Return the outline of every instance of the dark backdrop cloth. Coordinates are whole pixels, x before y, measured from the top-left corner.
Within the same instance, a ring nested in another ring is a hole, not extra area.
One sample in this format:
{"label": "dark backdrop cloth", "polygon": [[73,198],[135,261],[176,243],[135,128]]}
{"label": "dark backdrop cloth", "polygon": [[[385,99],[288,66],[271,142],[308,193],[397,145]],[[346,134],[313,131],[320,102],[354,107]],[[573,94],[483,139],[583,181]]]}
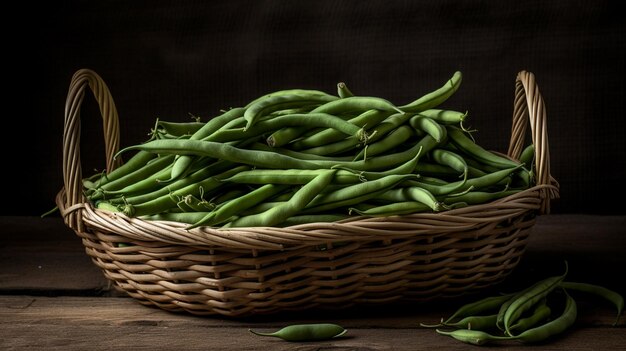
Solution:
{"label": "dark backdrop cloth", "polygon": [[[89,68],[101,75],[111,90],[120,115],[122,147],[144,141],[156,118],[173,121],[190,121],[190,114],[208,119],[224,108],[242,105],[264,93],[286,88],[309,88],[335,92],[336,83],[343,80],[356,94],[380,96],[399,104],[406,103],[442,85],[457,69],[464,73],[462,86],[444,106],[469,112],[468,124],[477,131],[477,141],[488,149],[506,152],[510,134],[515,76],[521,69],[534,72],[547,108],[552,174],[561,184],[561,198],[553,203],[553,213],[625,214],[624,207],[610,204],[625,198],[624,77],[626,25],[615,1],[299,1],[277,0],[251,1],[71,1],[17,5],[22,8],[5,14],[13,21],[4,25],[6,70],[5,121],[13,141],[6,136],[3,215],[39,215],[54,206],[53,198],[63,184],[61,167],[64,104],[71,76],[78,69]],[[89,92],[82,105],[82,159],[85,174],[104,168],[102,127],[96,105]]]}

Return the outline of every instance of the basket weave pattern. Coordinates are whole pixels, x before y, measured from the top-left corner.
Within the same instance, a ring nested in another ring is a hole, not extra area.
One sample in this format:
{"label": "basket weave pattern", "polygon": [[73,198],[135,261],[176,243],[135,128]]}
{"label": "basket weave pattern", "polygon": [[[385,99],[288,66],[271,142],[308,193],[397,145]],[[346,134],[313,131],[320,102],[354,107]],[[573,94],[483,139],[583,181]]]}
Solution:
{"label": "basket weave pattern", "polygon": [[186,311],[194,314],[235,316],[314,308],[344,308],[355,305],[388,303],[399,300],[420,302],[458,296],[490,287],[502,281],[515,268],[523,254],[532,228],[538,215],[549,213],[550,199],[558,197],[558,184],[550,175],[545,107],[532,73],[521,71],[516,78],[512,134],[508,155],[516,159],[521,152],[528,123],[536,150],[536,186],[494,202],[437,213],[423,213],[382,218],[356,217],[334,223],[313,223],[281,228],[260,227],[228,229],[205,227],[186,230],[186,224],[161,221],[147,221],[93,208],[82,194],[80,158],[80,106],[87,86],[94,93],[103,118],[108,172],[117,166],[112,157],[119,148],[119,124],[117,112],[107,86],[95,72],[81,69],[73,76],[66,103],[63,166],[65,183],[56,200],[66,223],[82,239],[86,252],[114,285],[142,303],[173,311]]}

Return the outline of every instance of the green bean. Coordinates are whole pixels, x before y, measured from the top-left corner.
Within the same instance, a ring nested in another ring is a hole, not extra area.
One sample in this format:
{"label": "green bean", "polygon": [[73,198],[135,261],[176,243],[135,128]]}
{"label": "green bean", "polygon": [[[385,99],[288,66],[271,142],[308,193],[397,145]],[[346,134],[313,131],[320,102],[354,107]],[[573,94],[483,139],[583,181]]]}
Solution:
{"label": "green bean", "polygon": [[408,187],[404,187],[391,189],[381,194],[379,198],[384,200],[396,202],[413,201],[419,202],[427,206],[431,209],[436,212],[443,210],[446,206],[444,204],[437,200],[433,194],[427,190],[423,188],[415,186]]}
{"label": "green bean", "polygon": [[515,294],[506,294],[500,295],[487,297],[467,304],[461,307],[454,312],[451,316],[447,318],[444,322],[446,324],[450,323],[456,319],[461,318],[469,317],[470,316],[488,312],[498,310],[501,305],[512,298]]}
{"label": "green bean", "polygon": [[[459,175],[458,171],[444,165],[433,163],[424,160],[418,164],[415,171],[422,175],[426,177],[430,176],[433,177],[442,177],[448,180],[457,179]],[[470,165],[467,158],[464,158],[464,160],[467,165],[467,176],[476,178],[481,177],[494,172],[485,172],[477,168]]]}
{"label": "green bean", "polygon": [[184,195],[186,196],[181,197],[177,204],[178,207],[184,212],[204,212],[213,210],[215,206],[204,199],[200,199],[195,196],[191,194]]}
{"label": "green bean", "polygon": [[205,216],[211,212],[167,212],[149,215],[138,216],[140,218],[145,220],[158,221],[171,221],[175,222],[191,224],[195,223]]}
{"label": "green bean", "polygon": [[[272,147],[264,143],[255,143],[251,145],[250,149],[255,150],[265,151],[272,152],[292,157],[298,159],[312,161],[352,161],[354,157],[350,156],[326,156],[302,152],[294,151],[289,149],[277,147]],[[344,140],[350,143],[353,141]]]}
{"label": "green bean", "polygon": [[462,124],[466,118],[468,114],[468,112],[463,113],[458,111],[437,109],[430,109],[422,111],[418,113],[423,116],[428,117],[440,123],[445,124]]}
{"label": "green bean", "polygon": [[[244,171],[224,180],[224,182],[229,182],[251,184],[286,184],[297,185],[306,184],[327,170],[323,169],[309,170],[289,169],[252,169],[254,170]],[[346,170],[338,170],[335,175],[332,181],[336,184],[352,184],[362,182],[364,179],[359,173]]]}
{"label": "green bean", "polygon": [[369,132],[369,137],[368,141],[371,143],[376,141],[382,138],[392,131],[404,124],[412,118],[414,114],[406,113],[396,113],[391,115],[381,122],[375,126],[371,132]]}
{"label": "green bean", "polygon": [[295,342],[310,341],[318,341],[331,339],[339,337],[345,334],[348,331],[339,325],[328,323],[323,323],[319,324],[304,324],[290,325],[272,333],[265,333],[248,330],[256,335],[265,336],[277,337],[287,341]]}
{"label": "green bean", "polygon": [[354,160],[365,159],[369,156],[374,156],[382,154],[400,145],[409,139],[414,133],[410,127],[406,126],[401,126],[396,129],[392,131],[384,138],[374,143],[365,146],[365,148],[360,151],[355,158]]}
{"label": "green bean", "polygon": [[467,343],[475,345],[483,345],[493,341],[510,340],[514,337],[498,336],[492,335],[486,332],[478,330],[464,329],[457,329],[453,331],[447,332],[436,328],[436,332],[442,335],[450,336],[457,340]]}
{"label": "green bean", "polygon": [[519,331],[523,332],[531,328],[550,317],[552,312],[551,308],[547,305],[545,297],[541,303],[537,304],[531,315],[525,318],[520,318],[516,323],[511,326],[510,331]]}
{"label": "green bean", "polygon": [[[348,136],[354,136],[358,142],[367,142],[367,135],[364,129],[340,118],[326,113],[316,113],[312,112],[308,114],[296,115],[287,115],[275,118],[266,122],[268,122],[283,119],[295,122],[294,125],[306,127],[320,127],[331,128]],[[273,133],[267,140],[268,145],[273,146],[281,146],[292,140]],[[278,136],[283,139],[274,140]]]}
{"label": "green bean", "polygon": [[293,195],[293,193],[286,199],[280,199],[274,198],[270,201],[262,202],[245,210],[241,211],[240,217],[258,214],[266,211],[271,209],[271,208],[285,204]]}
{"label": "green bean", "polygon": [[421,202],[413,201],[402,201],[388,204],[370,207],[366,209],[361,209],[357,207],[351,207],[347,210],[349,214],[356,213],[362,216],[381,217],[385,217],[397,215],[403,215],[424,212],[432,209],[428,206]]}
{"label": "green bean", "polygon": [[436,163],[447,166],[457,171],[462,173],[463,178],[464,182],[468,177],[468,166],[463,157],[453,152],[447,150],[441,149],[433,149],[431,153],[432,158]]}
{"label": "green bean", "polygon": [[[223,190],[218,194],[217,194],[208,201],[215,205],[215,209],[220,207],[229,201],[240,197],[245,194],[249,193],[249,189],[240,187],[234,188],[231,189],[228,185],[225,185]],[[226,180],[223,181],[226,182]]]}
{"label": "green bean", "polygon": [[422,114],[418,114],[410,118],[409,123],[411,126],[417,130],[421,130],[430,135],[438,142],[442,142],[446,137],[447,133],[445,128],[442,127],[439,123],[432,119]]}
{"label": "green bean", "polygon": [[[404,163],[399,165],[396,167],[382,171],[362,171],[358,172],[360,178],[367,180],[374,180],[378,179],[394,174],[413,174],[419,161],[422,154],[421,152],[422,148],[420,148],[412,158]],[[340,165],[338,165],[331,168],[338,169],[345,169],[351,172],[356,172],[350,168]]]}
{"label": "green bean", "polygon": [[378,97],[360,96],[353,96],[334,100],[323,104],[311,111],[313,113],[319,112],[331,114],[337,114],[349,111],[353,111],[362,112],[374,109],[384,111],[396,111],[400,113],[405,113],[389,101]]}
{"label": "green bean", "polygon": [[[318,104],[313,104],[309,105],[305,105],[301,107],[292,108],[280,110],[275,111],[261,118],[260,120],[264,120],[266,118],[270,119],[279,116],[283,115],[296,114],[300,114],[307,113],[314,109],[316,107],[320,105]],[[326,93],[321,93],[324,94]]]}
{"label": "green bean", "polygon": [[140,193],[136,195],[125,197],[119,200],[130,204],[137,204],[147,202],[182,188],[198,182],[227,170],[233,167],[233,163],[227,161],[219,160],[191,173],[186,177],[163,186],[157,190],[154,190],[150,192]]}
{"label": "green bean", "polygon": [[165,168],[171,165],[171,164],[174,159],[174,155],[165,155],[153,160],[154,162],[144,165],[144,167],[139,168],[132,172],[120,177],[101,186],[95,191],[91,197],[91,200],[97,200],[103,198],[108,192],[122,189],[125,187],[152,175],[160,172]]}
{"label": "green bean", "polygon": [[[123,195],[126,200],[130,196],[148,193],[161,188],[164,186],[163,181],[169,179],[172,167],[168,164],[164,169],[134,183],[128,185],[122,189],[110,191],[106,191],[105,194],[109,196],[116,195]],[[206,167],[210,164],[211,160],[206,158],[196,158],[188,170],[191,173],[195,172]]]}
{"label": "green bean", "polygon": [[504,168],[515,167],[520,165],[516,162],[486,150],[477,144],[473,142],[470,138],[466,136],[464,131],[456,127],[448,126],[447,131],[451,141],[456,147],[480,161],[488,165],[500,168]]}
{"label": "green bean", "polygon": [[[441,186],[435,186],[426,182],[421,182],[417,180],[412,180],[406,181],[406,185],[413,185],[423,187],[437,196],[442,195],[447,195],[451,193],[466,190],[471,188],[477,191],[480,189],[485,189],[496,184],[500,184],[504,180],[510,177],[513,172],[521,167],[521,166],[501,170],[497,172],[486,174],[485,176],[452,182]],[[418,165],[418,172],[419,170],[419,163]]]}
{"label": "green bean", "polygon": [[151,160],[156,158],[158,156],[156,154],[145,151],[139,151],[133,155],[130,159],[119,167],[113,170],[108,173],[103,173],[101,179],[95,182],[95,187],[103,186],[105,184],[109,182],[114,181],[138,170],[143,167]]}
{"label": "green bean", "polygon": [[[222,129],[217,131],[203,140],[214,142],[223,142],[241,140],[261,135],[268,132],[275,132],[267,138],[269,146],[282,146],[285,141],[279,138],[288,137],[290,135],[280,136],[277,132],[283,130],[287,127],[292,126],[306,130],[310,128],[318,127],[331,128],[343,134],[344,138],[352,135],[355,139],[355,143],[366,140],[366,135],[363,129],[340,118],[332,115],[321,113],[311,113],[307,114],[294,114],[277,116],[271,119],[260,121],[250,128]],[[273,140],[277,135],[279,140]]]}
{"label": "green bean", "polygon": [[446,180],[457,179],[459,174],[457,171],[447,166],[439,164],[429,162],[426,160],[422,160],[416,167],[415,171],[422,176],[438,177],[446,179]]}
{"label": "green bean", "polygon": [[280,192],[285,189],[284,185],[266,184],[236,199],[230,201],[201,219],[186,229],[191,229],[200,226],[212,226],[220,224],[236,214],[255,205]]}
{"label": "green bean", "polygon": [[527,169],[531,170],[534,163],[535,149],[534,144],[530,144],[524,149],[520,155],[519,159],[520,163],[524,165]]}
{"label": "green bean", "polygon": [[[196,132],[190,136],[190,140],[201,140],[214,132],[227,123],[243,115],[246,110],[247,109],[239,107],[237,108],[233,108],[217,117],[211,119],[201,128]],[[170,177],[170,181],[177,179],[183,175],[191,164],[193,159],[193,156],[181,155],[175,160],[172,168],[172,172]]]}
{"label": "green bean", "polygon": [[527,310],[531,308],[539,301],[545,297],[556,288],[559,286],[567,274],[567,261],[566,264],[566,269],[563,275],[548,278],[538,282],[521,295],[515,298],[515,299],[506,310],[502,319],[505,331],[507,334],[511,335],[510,328],[513,324]]}
{"label": "green bean", "polygon": [[[299,150],[326,145],[327,144],[339,141],[345,138],[345,134],[333,129],[328,128],[323,130],[319,131],[314,134],[304,137],[300,140],[294,141],[291,147],[295,150]],[[368,110],[355,117],[348,120],[349,123],[365,128],[372,127],[378,124],[383,120],[391,115],[393,113],[388,111],[374,110]]]}
{"label": "green bean", "polygon": [[319,146],[306,149],[301,149],[299,152],[313,155],[324,156],[336,155],[356,148],[360,145],[355,145],[352,139],[344,139],[339,141]]}
{"label": "green bean", "polygon": [[207,156],[239,163],[266,168],[283,168],[306,169],[315,169],[320,168],[318,164],[310,161],[300,160],[284,155],[277,154],[270,152],[243,149],[221,143],[196,140],[155,140],[143,144],[130,146],[122,150],[117,154],[122,153],[128,150],[136,149],[149,151],[159,153],[166,153],[184,155]]}
{"label": "green bean", "polygon": [[449,184],[449,182],[445,180],[434,177],[428,176],[422,175],[424,174],[419,174],[420,178],[419,176],[420,181],[426,183],[426,184],[435,185],[441,186]]}
{"label": "green bean", "polygon": [[447,327],[454,327],[466,329],[476,330],[480,330],[484,331],[493,328],[496,324],[497,314],[488,315],[470,316],[464,318],[457,322],[451,323],[444,323],[443,325]]}
{"label": "green bean", "polygon": [[354,95],[347,86],[344,82],[339,82],[337,85],[337,92],[339,97],[341,98],[345,98],[354,96]]}
{"label": "green bean", "polygon": [[318,164],[328,168],[335,166],[339,166],[354,170],[367,171],[385,170],[399,165],[411,160],[420,154],[425,154],[437,146],[437,142],[430,136],[426,135],[420,141],[416,143],[408,149],[396,153],[376,156],[363,160],[348,162],[338,162],[316,161]]}
{"label": "green bean", "polygon": [[444,102],[458,90],[462,80],[462,74],[460,71],[456,71],[450,79],[441,87],[431,92],[408,104],[398,107],[405,112],[418,112],[434,108]]}
{"label": "green bean", "polygon": [[525,343],[534,343],[543,341],[555,335],[562,333],[574,324],[577,316],[577,307],[576,303],[566,291],[563,292],[566,298],[566,304],[563,313],[558,318],[539,326],[525,331],[518,335],[511,337]]}
{"label": "green bean", "polygon": [[190,136],[194,134],[200,130],[207,123],[197,122],[171,122],[167,121],[157,120],[157,127],[162,128],[166,134],[169,134],[173,136],[178,137],[186,135]]}
{"label": "green bean", "polygon": [[121,209],[117,206],[106,201],[96,201],[96,208],[98,209],[105,210],[113,212],[121,212]]}
{"label": "green bean", "polygon": [[302,213],[313,213],[341,207],[350,206],[371,198],[375,197],[385,190],[389,189],[404,180],[416,177],[412,174],[407,175],[390,175],[379,179],[346,186],[330,193],[320,194],[310,201],[304,209]]}
{"label": "green bean", "polygon": [[[260,101],[272,97],[286,95],[314,95],[331,96],[331,95],[323,91],[311,89],[285,89],[283,90],[279,90],[263,95],[262,95],[248,103],[245,108],[248,108]],[[280,109],[276,111],[281,111]],[[298,108],[300,107],[295,107]]]}
{"label": "green bean", "polygon": [[327,170],[305,185],[295,192],[291,199],[280,205],[258,214],[240,217],[235,220],[228,223],[225,227],[243,227],[272,226],[281,223],[298,213],[303,209],[330,183],[334,176],[336,170]]}
{"label": "green bean", "polygon": [[[467,156],[463,158],[468,166],[468,168],[471,167],[475,170],[474,173],[481,173],[482,171],[482,175],[488,173],[492,173],[501,170],[502,168],[490,166],[480,162],[476,160],[470,156],[466,155]],[[462,154],[462,152],[456,148],[448,148],[448,150]],[[449,146],[450,144],[446,145]]]}
{"label": "green bean", "polygon": [[148,201],[143,203],[133,204],[126,204],[123,212],[129,216],[138,216],[149,215],[167,211],[169,209],[176,206],[177,198],[190,194],[197,196],[202,192],[206,193],[217,188],[223,184],[222,180],[231,176],[241,171],[249,169],[247,166],[238,166],[218,175],[207,178],[199,182],[188,185],[171,193]]}
{"label": "green bean", "polygon": [[520,190],[505,190],[494,192],[472,191],[471,190],[458,195],[450,195],[444,198],[443,202],[447,205],[451,205],[455,203],[465,203],[469,205],[480,204],[486,203],[500,198],[506,197],[519,192]]}
{"label": "green bean", "polygon": [[[304,105],[315,103],[326,103],[337,100],[338,98],[330,95],[314,94],[287,94],[285,95],[280,95],[270,96],[261,99],[251,104],[245,112],[244,117],[247,123],[243,130],[251,128],[263,115],[276,111],[289,108],[300,107]],[[310,112],[323,112],[315,109]]]}
{"label": "green bean", "polygon": [[624,298],[618,293],[614,291],[601,286],[596,285],[592,284],[575,282],[564,282],[559,285],[563,288],[567,290],[573,290],[593,294],[605,299],[610,302],[614,304],[617,309],[617,316],[613,326],[616,326],[622,313],[624,306]]}

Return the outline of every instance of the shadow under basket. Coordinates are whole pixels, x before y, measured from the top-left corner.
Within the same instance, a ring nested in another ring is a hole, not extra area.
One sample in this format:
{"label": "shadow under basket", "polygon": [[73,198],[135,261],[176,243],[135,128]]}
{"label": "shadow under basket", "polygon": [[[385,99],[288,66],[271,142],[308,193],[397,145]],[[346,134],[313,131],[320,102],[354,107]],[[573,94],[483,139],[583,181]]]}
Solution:
{"label": "shadow under basket", "polygon": [[91,89],[99,104],[104,122],[107,167],[109,171],[118,166],[113,158],[119,147],[119,118],[107,86],[95,72],[84,69],[76,72],[72,79],[66,104],[64,139],[64,188],[57,194],[56,202],[67,225],[81,238],[87,253],[114,286],[146,305],[154,305],[169,311],[182,311],[203,315],[244,316],[314,308],[348,308],[356,305],[381,304],[403,301],[423,302],[457,297],[487,289],[503,281],[517,265],[523,255],[537,216],[549,213],[550,200],[558,196],[558,184],[550,175],[545,107],[532,73],[521,71],[516,78],[513,123],[508,156],[517,159],[521,152],[528,124],[536,151],[535,161],[536,185],[529,189],[492,202],[436,213],[425,213],[377,218],[357,217],[331,223],[312,223],[281,228],[261,227],[226,229],[203,227],[186,230],[186,224],[162,221],[148,221],[94,208],[85,198],[82,191],[80,160],[80,106],[87,86]]}

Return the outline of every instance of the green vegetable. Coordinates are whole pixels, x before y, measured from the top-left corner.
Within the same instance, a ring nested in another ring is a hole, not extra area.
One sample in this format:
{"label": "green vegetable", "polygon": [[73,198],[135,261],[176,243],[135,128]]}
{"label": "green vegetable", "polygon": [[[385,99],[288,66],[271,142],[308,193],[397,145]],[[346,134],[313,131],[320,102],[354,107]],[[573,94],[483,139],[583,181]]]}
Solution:
{"label": "green vegetable", "polygon": [[348,331],[337,324],[325,323],[321,323],[319,324],[300,324],[287,326],[277,331],[269,333],[258,332],[250,329],[249,331],[256,335],[263,336],[268,336],[280,338],[286,341],[296,342],[315,341],[327,340],[339,337],[344,335]]}

